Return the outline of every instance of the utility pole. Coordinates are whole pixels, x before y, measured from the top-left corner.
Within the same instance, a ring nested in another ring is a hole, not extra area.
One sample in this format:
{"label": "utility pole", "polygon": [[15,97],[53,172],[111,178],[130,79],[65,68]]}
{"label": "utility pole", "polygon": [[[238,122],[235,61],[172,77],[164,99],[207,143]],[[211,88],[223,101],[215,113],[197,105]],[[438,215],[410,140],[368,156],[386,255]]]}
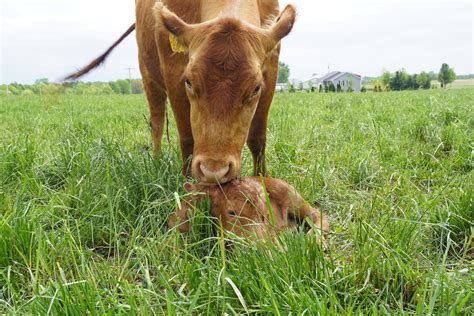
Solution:
{"label": "utility pole", "polygon": [[135,68],[129,68],[131,67],[125,69],[128,70],[129,74],[129,80],[130,94],[132,94],[132,90],[131,77],[131,71]]}

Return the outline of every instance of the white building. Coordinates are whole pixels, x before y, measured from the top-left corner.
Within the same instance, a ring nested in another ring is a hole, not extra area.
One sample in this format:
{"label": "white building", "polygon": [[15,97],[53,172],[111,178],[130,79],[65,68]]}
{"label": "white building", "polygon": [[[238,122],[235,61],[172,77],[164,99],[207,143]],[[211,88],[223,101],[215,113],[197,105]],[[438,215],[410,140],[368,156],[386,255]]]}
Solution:
{"label": "white building", "polygon": [[288,83],[276,83],[276,87],[275,90],[279,92],[289,91],[288,90]]}
{"label": "white building", "polygon": [[320,80],[316,75],[313,75],[313,76],[301,82],[304,90],[309,90],[312,88],[317,89],[319,88]]}
{"label": "white building", "polygon": [[300,80],[297,78],[293,77],[289,79],[288,83],[277,83],[276,87],[276,91],[288,91],[289,85],[291,85],[297,90],[303,89],[304,90],[311,90],[312,88],[315,90],[322,90],[324,91],[326,87],[333,85],[336,92],[339,88],[342,91],[346,92],[349,90],[356,92],[360,92],[362,84],[362,76],[348,72],[333,71],[319,78],[315,75],[305,80]]}
{"label": "white building", "polygon": [[362,76],[348,72],[343,72],[335,71],[327,74],[319,79],[317,88],[320,89],[320,88],[324,90],[325,86],[329,86],[332,84],[337,91],[340,88],[343,91],[347,91],[350,89],[355,92],[360,92],[362,84]]}

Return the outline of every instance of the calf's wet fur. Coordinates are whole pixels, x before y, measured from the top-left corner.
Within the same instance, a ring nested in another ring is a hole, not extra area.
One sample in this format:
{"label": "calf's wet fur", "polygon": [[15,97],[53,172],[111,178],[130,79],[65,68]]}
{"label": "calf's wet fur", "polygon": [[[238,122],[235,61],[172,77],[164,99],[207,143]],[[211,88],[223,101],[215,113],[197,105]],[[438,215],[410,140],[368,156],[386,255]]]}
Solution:
{"label": "calf's wet fur", "polygon": [[[181,233],[189,232],[190,228],[189,216],[193,214],[197,202],[208,196],[211,202],[211,215],[219,220],[223,228],[239,236],[254,237],[265,240],[274,239],[279,231],[286,229],[294,229],[307,218],[313,223],[315,228],[321,232],[327,232],[329,228],[329,222],[327,216],[323,216],[317,207],[313,207],[303,199],[296,189],[284,181],[272,178],[244,177],[225,184],[212,184],[200,183],[196,184],[186,183],[184,187],[190,193],[194,193],[183,200],[180,207],[170,216],[168,224],[169,228],[177,228]],[[311,229],[307,234],[314,234]]]}

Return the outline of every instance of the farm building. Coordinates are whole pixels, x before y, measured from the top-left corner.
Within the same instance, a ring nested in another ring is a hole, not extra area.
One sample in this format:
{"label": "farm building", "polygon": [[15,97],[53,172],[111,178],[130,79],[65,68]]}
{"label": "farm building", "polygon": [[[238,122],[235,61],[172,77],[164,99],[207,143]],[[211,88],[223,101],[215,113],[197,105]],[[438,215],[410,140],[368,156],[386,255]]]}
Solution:
{"label": "farm building", "polygon": [[320,80],[316,75],[313,75],[312,77],[302,81],[301,83],[304,90],[310,90],[311,88],[318,89]]}
{"label": "farm building", "polygon": [[340,88],[340,90],[345,91],[351,90],[355,92],[360,92],[361,88],[362,79],[360,75],[358,75],[348,72],[343,72],[335,71],[329,73],[322,77],[318,79],[316,83],[318,89],[323,88],[327,86],[334,85],[336,90]]}
{"label": "farm building", "polygon": [[307,79],[302,81],[297,78],[290,78],[288,83],[277,83],[276,88],[277,91],[288,91],[288,86],[291,85],[297,90],[308,90],[312,89],[321,90],[319,89],[325,90],[325,87],[330,87],[328,86],[333,85],[335,90],[341,89],[339,90],[345,92],[351,89],[355,92],[360,92],[362,83],[362,76],[348,72],[333,71],[321,77],[314,75]]}
{"label": "farm building", "polygon": [[277,83],[276,86],[275,90],[279,92],[289,91],[288,90],[288,83]]}

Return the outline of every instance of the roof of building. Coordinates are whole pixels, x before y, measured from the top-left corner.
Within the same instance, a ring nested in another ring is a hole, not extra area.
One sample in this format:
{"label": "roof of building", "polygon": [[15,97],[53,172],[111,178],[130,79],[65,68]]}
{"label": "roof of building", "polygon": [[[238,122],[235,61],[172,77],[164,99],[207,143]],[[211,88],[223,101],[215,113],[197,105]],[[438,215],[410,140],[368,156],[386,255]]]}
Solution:
{"label": "roof of building", "polygon": [[331,81],[335,80],[340,77],[347,74],[353,75],[354,77],[361,78],[361,76],[359,75],[348,72],[347,72],[334,71],[327,74],[318,80],[325,82],[323,81]]}
{"label": "roof of building", "polygon": [[331,72],[325,75],[318,80],[323,81],[328,81],[332,79],[334,77],[342,73],[338,71],[334,71],[332,72]]}
{"label": "roof of building", "polygon": [[311,81],[312,82],[317,82],[321,80],[321,79],[316,76],[313,76],[309,78],[302,81],[302,83],[306,83]]}
{"label": "roof of building", "polygon": [[337,75],[333,77],[332,76],[330,80],[335,80],[346,74],[349,74],[355,76],[353,77],[358,77],[360,80],[361,76],[348,72],[342,72]]}

